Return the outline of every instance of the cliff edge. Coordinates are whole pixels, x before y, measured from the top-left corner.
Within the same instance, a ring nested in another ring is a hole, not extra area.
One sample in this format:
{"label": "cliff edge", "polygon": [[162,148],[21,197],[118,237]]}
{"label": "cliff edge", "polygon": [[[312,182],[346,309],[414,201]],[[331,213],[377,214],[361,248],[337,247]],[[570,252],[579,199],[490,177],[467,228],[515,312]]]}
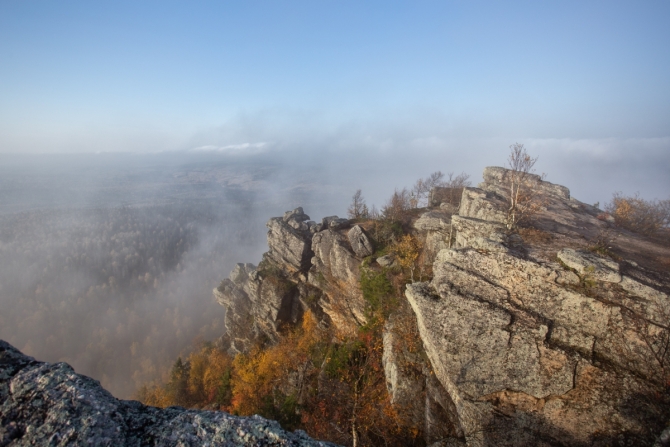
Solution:
{"label": "cliff edge", "polygon": [[0,340],[0,447],[13,447],[35,445],[64,446],[232,446],[331,446],[335,444],[311,440],[304,432],[298,431],[292,433],[282,430],[278,423],[258,417],[237,417],[221,412],[189,410],[179,407],[161,409],[143,405],[139,402],[116,399],[93,379],[78,374],[66,363],[44,363],[24,355],[6,342]]}
{"label": "cliff edge", "polygon": [[[457,203],[440,203],[440,191],[431,192],[431,207],[411,214],[410,232],[421,241],[423,262],[432,272],[428,281],[408,283],[404,291],[418,330],[422,352],[430,363],[421,374],[408,374],[402,368],[402,357],[408,355],[392,331],[400,315],[389,315],[384,338],[384,366],[389,394],[396,405],[412,408],[413,417],[423,423],[427,445],[505,446],[570,445],[588,446],[665,445],[659,436],[670,420],[669,378],[670,364],[670,277],[667,270],[670,248],[613,226],[610,218],[597,208],[574,199],[567,187],[550,183],[537,176],[529,176],[536,201],[531,220],[512,230],[508,224],[510,170],[489,166],[479,187],[465,187]],[[366,324],[366,304],[358,284],[363,266],[383,273],[398,268],[391,253],[375,251],[375,241],[362,223],[329,217],[317,225],[299,208],[269,222],[268,242],[270,249],[259,266],[240,264],[214,293],[227,310],[223,347],[232,353],[243,352],[260,336],[272,341],[281,325],[295,323],[308,308],[321,318],[322,324],[333,326],[343,333]]]}

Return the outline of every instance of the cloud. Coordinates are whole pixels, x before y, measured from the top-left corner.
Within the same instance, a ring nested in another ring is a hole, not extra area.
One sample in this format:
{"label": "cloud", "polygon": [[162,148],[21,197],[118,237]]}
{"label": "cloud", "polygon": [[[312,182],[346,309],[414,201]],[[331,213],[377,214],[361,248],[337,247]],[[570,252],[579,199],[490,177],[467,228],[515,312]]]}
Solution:
{"label": "cloud", "polygon": [[247,143],[224,145],[226,146],[210,145],[205,145],[196,147],[191,149],[192,152],[221,152],[229,154],[246,154],[248,155],[261,153],[267,151],[267,148],[270,144],[266,142],[251,143]]}

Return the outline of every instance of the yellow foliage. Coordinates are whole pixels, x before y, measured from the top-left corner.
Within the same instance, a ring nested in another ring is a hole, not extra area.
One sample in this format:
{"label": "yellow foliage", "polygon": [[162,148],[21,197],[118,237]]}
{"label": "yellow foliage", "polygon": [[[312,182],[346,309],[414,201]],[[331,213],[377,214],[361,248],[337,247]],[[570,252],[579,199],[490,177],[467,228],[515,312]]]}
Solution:
{"label": "yellow foliage", "polygon": [[405,234],[400,239],[392,248],[402,268],[410,270],[412,281],[414,280],[414,271],[417,265],[417,261],[420,255],[422,246],[419,240],[410,234]]}

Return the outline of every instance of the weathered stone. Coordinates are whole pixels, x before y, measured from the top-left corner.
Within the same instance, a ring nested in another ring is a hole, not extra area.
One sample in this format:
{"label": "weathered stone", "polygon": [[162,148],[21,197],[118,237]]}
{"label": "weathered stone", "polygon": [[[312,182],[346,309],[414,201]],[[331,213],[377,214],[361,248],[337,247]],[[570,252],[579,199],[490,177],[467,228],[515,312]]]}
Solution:
{"label": "weathered stone", "polygon": [[226,310],[224,321],[225,330],[225,334],[220,341],[221,346],[231,354],[236,354],[240,352],[246,352],[250,347],[255,336],[253,323],[251,319],[253,303],[248,294],[244,289],[245,283],[249,280],[247,275],[247,280],[239,286],[229,279],[224,279],[219,286],[213,290],[214,297]]}
{"label": "weathered stone", "polygon": [[293,210],[285,212],[283,218],[284,222],[288,222],[291,220],[299,222],[309,221],[309,215],[305,214],[302,207],[299,207]]}
{"label": "weathered stone", "polygon": [[621,282],[621,276],[619,273],[619,264],[611,260],[599,257],[592,253],[567,248],[558,252],[557,257],[567,266],[574,269],[583,277],[588,277],[595,280],[616,283]]}
{"label": "weathered stone", "polygon": [[[567,187],[542,180],[542,177],[538,175],[530,173],[526,175],[527,180],[532,183],[532,187],[542,191],[546,193],[551,194],[566,200],[570,200],[570,192]],[[500,187],[508,187],[508,178],[512,171],[508,169],[500,167],[486,167],[483,172],[483,176],[484,182],[490,185],[494,185]]]}
{"label": "weathered stone", "polygon": [[431,189],[429,196],[429,205],[434,207],[439,206],[442,204],[448,204],[455,207],[459,205],[462,194],[463,188],[441,187],[435,187]]}
{"label": "weathered stone", "polygon": [[250,263],[243,264],[238,262],[229,275],[229,279],[236,285],[240,286],[243,284],[245,284],[249,277],[249,274],[256,270],[256,266]]}
{"label": "weathered stone", "polygon": [[[309,269],[310,264],[310,260],[312,256],[311,245],[311,235],[305,223],[300,221],[300,225],[304,225],[304,230],[293,228],[290,224],[279,218],[271,218],[266,225],[269,229],[267,237],[269,249],[267,256],[279,265],[284,266],[288,271],[292,272]],[[292,219],[291,222],[297,222]]]}
{"label": "weathered stone", "polygon": [[424,384],[404,372],[401,364],[406,353],[397,347],[398,341],[393,329],[393,322],[391,321],[386,324],[383,334],[383,349],[382,362],[385,372],[386,381],[388,390],[391,397],[391,401],[402,408],[407,409],[416,403],[416,397],[423,392]]}
{"label": "weathered stone", "polygon": [[328,229],[335,230],[343,228],[349,224],[349,220],[344,218],[340,218],[337,215],[333,216],[324,217],[322,220],[323,229]]}
{"label": "weathered stone", "polygon": [[100,386],[99,382],[77,373],[66,363],[43,363],[26,356],[7,343],[0,340],[0,445],[9,446],[47,445],[54,446],[142,446],[146,445],[163,446],[248,446],[252,445],[275,446],[329,446],[334,444],[312,440],[303,431],[289,432],[281,429],[278,423],[258,416],[238,417],[223,412],[192,410],[176,407],[162,409],[146,406],[136,401],[118,400]]}
{"label": "weathered stone", "polygon": [[507,242],[507,238],[504,226],[496,222],[492,222],[456,215],[452,217],[452,224],[456,235],[455,242],[455,247],[469,247],[497,252],[507,250],[504,244]]}
{"label": "weathered stone", "polygon": [[350,330],[366,321],[365,314],[365,305],[359,285],[360,272],[359,267],[359,261],[349,247],[348,239],[338,232],[328,229],[314,235],[312,245],[314,256],[311,260],[313,266],[310,271],[309,278],[310,283],[322,289],[327,297],[321,302],[324,310],[338,327]]}
{"label": "weathered stone", "polygon": [[371,240],[364,231],[359,225],[354,225],[349,231],[347,235],[352,248],[356,255],[361,258],[372,255],[374,252],[374,248],[373,244]]}
{"label": "weathered stone", "polygon": [[451,224],[451,216],[443,211],[429,211],[421,215],[419,219],[413,223],[414,228],[420,231],[449,231]]}
{"label": "weathered stone", "polygon": [[486,191],[482,189],[468,187],[463,190],[461,202],[459,210],[459,215],[463,217],[468,217],[486,221],[504,223],[507,217],[507,210],[508,206],[504,198],[491,191]]}
{"label": "weathered stone", "polygon": [[393,255],[392,254],[388,254],[377,258],[376,261],[380,266],[388,268],[393,267],[395,263],[395,259]]}
{"label": "weathered stone", "polygon": [[[559,279],[564,271],[558,264],[543,265],[502,252],[490,253],[467,249],[441,250],[433,267],[434,277],[431,283],[408,284],[406,295],[416,315],[421,339],[436,376],[452,400],[458,420],[469,445],[502,445],[527,446],[536,445],[537,438],[551,433],[563,445],[590,445],[595,436],[610,436],[613,440],[622,430],[635,438],[646,430],[639,420],[629,417],[617,402],[651,392],[654,374],[652,352],[645,347],[635,320],[623,314],[616,301],[602,301],[561,285]],[[611,374],[591,364],[597,360],[616,368],[617,372]],[[649,325],[647,334],[657,334],[663,328]],[[650,289],[647,296],[656,296]]]}
{"label": "weathered stone", "polygon": [[359,262],[351,251],[346,237],[332,230],[325,230],[314,235],[312,243],[312,249],[314,256],[311,261],[318,271],[344,282],[350,283],[354,283],[358,282],[359,274]]}

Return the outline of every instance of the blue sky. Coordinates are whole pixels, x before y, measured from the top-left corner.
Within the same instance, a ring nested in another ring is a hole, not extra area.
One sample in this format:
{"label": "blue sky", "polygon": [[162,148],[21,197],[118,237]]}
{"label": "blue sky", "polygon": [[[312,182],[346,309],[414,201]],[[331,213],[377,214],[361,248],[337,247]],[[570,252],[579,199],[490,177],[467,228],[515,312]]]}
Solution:
{"label": "blue sky", "polygon": [[93,152],[102,151],[145,152],[221,148],[299,148],[305,150],[402,150],[409,147],[440,151],[504,151],[516,140],[553,157],[580,150],[609,160],[608,143],[616,154],[650,149],[655,171],[670,173],[667,156],[670,142],[670,2],[563,1],[531,2],[423,1],[401,2],[320,1],[168,2],[93,2],[1,1],[0,14],[0,152]]}

